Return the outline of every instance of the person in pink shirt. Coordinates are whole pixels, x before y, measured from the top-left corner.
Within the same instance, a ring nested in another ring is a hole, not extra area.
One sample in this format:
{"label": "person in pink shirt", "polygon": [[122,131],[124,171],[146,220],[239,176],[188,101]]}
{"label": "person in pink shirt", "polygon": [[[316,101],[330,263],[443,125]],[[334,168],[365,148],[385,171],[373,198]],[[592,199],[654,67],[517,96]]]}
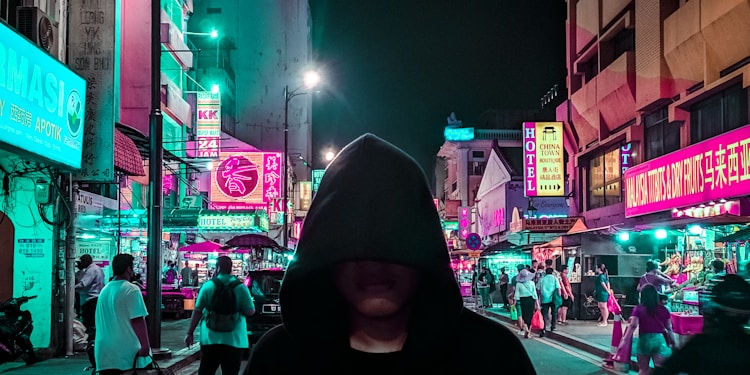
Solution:
{"label": "person in pink shirt", "polygon": [[645,285],[641,291],[640,304],[635,307],[629,320],[628,327],[623,338],[623,343],[632,342],[632,336],[637,328],[639,331],[639,335],[636,354],[639,370],[639,375],[646,375],[651,374],[650,362],[652,359],[656,368],[660,367],[671,354],[672,341],[667,342],[667,337],[673,337],[672,325],[669,311],[659,301],[659,295],[653,285]]}

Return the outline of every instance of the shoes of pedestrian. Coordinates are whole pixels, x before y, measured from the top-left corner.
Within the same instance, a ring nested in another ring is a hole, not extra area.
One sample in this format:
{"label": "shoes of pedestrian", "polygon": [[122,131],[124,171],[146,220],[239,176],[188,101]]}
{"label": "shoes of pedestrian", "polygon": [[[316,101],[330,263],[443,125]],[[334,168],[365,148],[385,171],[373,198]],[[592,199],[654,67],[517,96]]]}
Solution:
{"label": "shoes of pedestrian", "polygon": [[597,326],[602,327],[607,327],[607,323],[605,322],[601,322],[597,324]]}
{"label": "shoes of pedestrian", "polygon": [[539,336],[541,338],[545,337],[545,330],[541,330]]}
{"label": "shoes of pedestrian", "polygon": [[519,330],[519,333],[517,334],[522,335],[524,334],[524,330]]}
{"label": "shoes of pedestrian", "polygon": [[524,338],[528,339],[529,338],[529,334],[527,331],[524,335]]}
{"label": "shoes of pedestrian", "polygon": [[549,332],[553,332],[557,329],[554,327],[553,327],[549,330]]}

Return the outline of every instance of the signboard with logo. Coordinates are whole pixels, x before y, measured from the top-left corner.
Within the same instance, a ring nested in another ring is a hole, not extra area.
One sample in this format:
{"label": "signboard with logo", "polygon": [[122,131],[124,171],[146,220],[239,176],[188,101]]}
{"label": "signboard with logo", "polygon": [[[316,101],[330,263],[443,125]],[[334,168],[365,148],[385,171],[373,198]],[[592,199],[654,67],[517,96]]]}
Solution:
{"label": "signboard with logo", "polygon": [[198,229],[251,229],[256,226],[256,215],[248,214],[244,214],[242,215],[200,215],[198,218]]}
{"label": "signboard with logo", "polygon": [[629,168],[625,173],[625,216],[630,217],[706,203],[715,202],[732,197],[750,194],[750,124],[740,128]]}
{"label": "signboard with logo", "polygon": [[118,72],[115,68],[115,47],[116,7],[115,2],[87,1],[69,2],[68,62],[72,69],[86,79],[88,90],[85,97],[89,110],[86,119],[83,140],[81,171],[74,176],[77,181],[114,182],[114,147],[116,112],[115,108],[116,92],[115,76]]}
{"label": "signboard with logo", "polygon": [[524,161],[525,171],[524,175],[525,195],[530,197],[541,196],[564,196],[564,177],[565,173],[564,166],[563,127],[562,122],[523,122]]}
{"label": "signboard with logo", "polygon": [[221,106],[220,93],[204,92],[197,92],[196,129],[197,150],[196,157],[201,158],[218,158],[220,149],[221,125]]}
{"label": "signboard with logo", "polygon": [[298,210],[307,211],[310,209],[312,198],[312,186],[311,181],[299,181],[299,202],[300,206]]}
{"label": "signboard with logo", "polygon": [[320,183],[323,177],[325,170],[326,169],[313,169],[311,172],[312,188],[313,194],[318,191]]}
{"label": "signboard with logo", "polygon": [[511,222],[510,232],[516,232],[525,231],[537,233],[561,233],[569,231],[581,217],[550,218],[546,219],[521,219],[520,217]]}
{"label": "signboard with logo", "polygon": [[232,153],[222,151],[219,155],[219,160],[213,167],[211,173],[210,208],[215,209],[240,210],[255,209],[266,210],[272,200],[280,197],[282,193],[282,154],[277,152],[240,152]]}
{"label": "signboard with logo", "polygon": [[458,208],[459,230],[459,239],[465,239],[469,235],[469,231],[471,222],[470,212],[471,214],[471,207],[462,206]]}
{"label": "signboard with logo", "polygon": [[77,214],[96,215],[102,215],[103,211],[103,197],[99,195],[91,193],[86,191],[80,190],[78,193],[77,200],[75,204]]}
{"label": "signboard with logo", "polygon": [[4,24],[0,23],[0,88],[0,148],[7,149],[6,145],[22,153],[28,153],[66,169],[81,169],[81,158],[83,146],[85,114],[86,81],[57,60],[44,52]]}

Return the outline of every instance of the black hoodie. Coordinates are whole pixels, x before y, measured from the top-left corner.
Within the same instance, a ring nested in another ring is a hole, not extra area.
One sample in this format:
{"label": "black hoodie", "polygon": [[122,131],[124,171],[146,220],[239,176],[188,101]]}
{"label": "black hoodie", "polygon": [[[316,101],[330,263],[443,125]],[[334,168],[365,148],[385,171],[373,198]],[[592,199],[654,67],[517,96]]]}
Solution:
{"label": "black hoodie", "polygon": [[[286,272],[280,292],[280,300],[284,324],[269,331],[253,348],[246,374],[398,374],[402,373],[459,374],[514,368],[516,374],[535,374],[529,359],[518,338],[502,325],[464,308],[458,285],[454,277],[440,223],[424,173],[411,157],[391,144],[371,134],[365,134],[347,145],[329,165],[307,215],[293,261]],[[350,349],[345,302],[333,285],[333,264],[348,260],[374,260],[405,265],[421,270],[423,277],[414,299],[407,340],[401,352],[381,354],[363,353]]]}

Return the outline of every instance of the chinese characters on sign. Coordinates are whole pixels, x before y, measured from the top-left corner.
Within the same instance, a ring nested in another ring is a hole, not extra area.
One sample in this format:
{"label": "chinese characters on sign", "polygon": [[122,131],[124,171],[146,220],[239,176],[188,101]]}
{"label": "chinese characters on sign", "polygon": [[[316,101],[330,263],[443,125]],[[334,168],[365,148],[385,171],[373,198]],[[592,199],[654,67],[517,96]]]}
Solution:
{"label": "chinese characters on sign", "polygon": [[233,210],[258,209],[266,210],[272,200],[281,196],[281,153],[251,152],[225,153],[223,151],[220,155],[220,162],[212,169],[211,198],[211,208]]}
{"label": "chinese characters on sign", "polygon": [[564,196],[564,159],[563,136],[563,126],[561,122],[523,122],[524,165],[525,169],[524,176],[525,196]]}
{"label": "chinese characters on sign", "polygon": [[220,149],[221,123],[221,107],[220,94],[206,91],[197,93],[196,129],[197,151],[196,157],[201,158],[218,158]]}
{"label": "chinese characters on sign", "polygon": [[560,233],[569,231],[581,217],[567,217],[565,218],[535,219],[520,219],[512,222],[511,225],[510,232],[516,232],[525,231],[539,233]]}
{"label": "chinese characters on sign", "polygon": [[0,86],[3,90],[0,100],[0,149],[7,150],[9,145],[19,150],[69,170],[81,168],[81,159],[85,129],[87,84],[85,80],[77,75],[66,66],[36,46],[4,24],[0,23]]}
{"label": "chinese characters on sign", "polygon": [[459,212],[458,218],[459,220],[459,238],[464,239],[468,236],[469,232],[470,220],[470,213],[471,207],[460,206],[458,210]]}
{"label": "chinese characters on sign", "polygon": [[703,203],[748,194],[750,190],[750,126],[746,125],[740,128],[630,168],[625,172],[626,206],[625,211],[626,217],[630,217]]}

